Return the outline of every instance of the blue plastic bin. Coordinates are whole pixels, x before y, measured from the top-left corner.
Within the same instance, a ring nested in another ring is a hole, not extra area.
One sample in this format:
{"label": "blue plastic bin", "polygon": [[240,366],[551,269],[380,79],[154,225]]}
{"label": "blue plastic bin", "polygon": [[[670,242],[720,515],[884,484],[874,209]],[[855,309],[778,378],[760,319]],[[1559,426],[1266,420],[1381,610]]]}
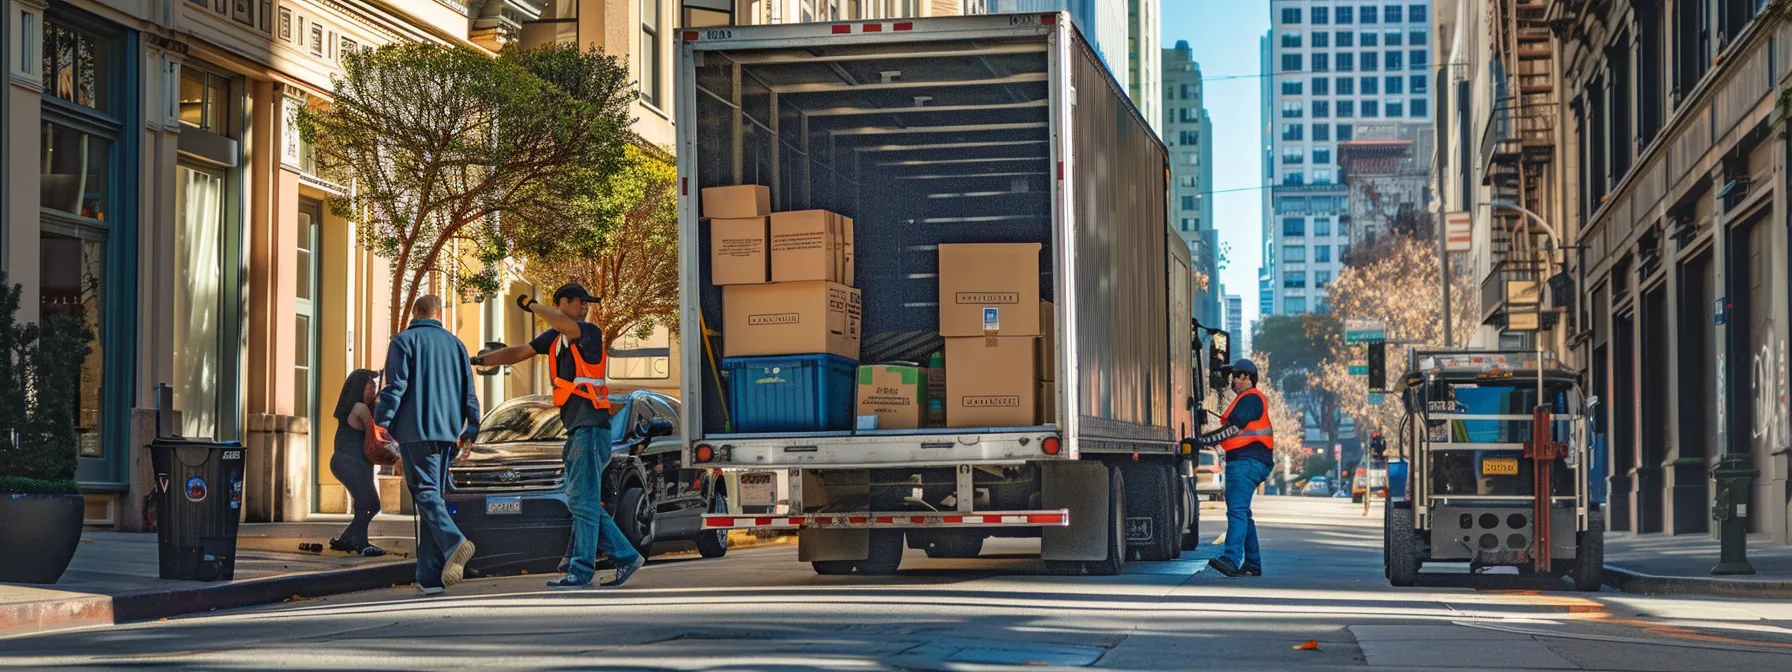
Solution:
{"label": "blue plastic bin", "polygon": [[724,358],[721,365],[727,376],[728,400],[734,433],[847,431],[852,428],[855,402],[857,361],[837,355],[813,354]]}

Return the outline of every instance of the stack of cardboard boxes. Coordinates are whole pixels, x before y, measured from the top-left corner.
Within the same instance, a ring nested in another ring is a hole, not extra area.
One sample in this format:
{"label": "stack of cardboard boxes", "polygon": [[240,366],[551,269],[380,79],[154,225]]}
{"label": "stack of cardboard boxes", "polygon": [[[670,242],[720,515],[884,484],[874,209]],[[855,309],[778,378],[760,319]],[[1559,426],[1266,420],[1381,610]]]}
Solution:
{"label": "stack of cardboard boxes", "polygon": [[1040,400],[1047,384],[1041,382],[1041,372],[1052,369],[1040,337],[1052,330],[1051,304],[1040,301],[1040,243],[1012,244],[945,244],[939,246],[939,330],[945,341],[946,389],[945,419],[947,427],[1013,427],[1037,425],[1041,413]]}
{"label": "stack of cardboard boxes", "polygon": [[[723,367],[732,371],[751,369],[759,364],[750,358],[784,356],[836,356],[816,366],[836,369],[846,361],[848,381],[860,355],[861,304],[859,290],[853,287],[854,270],[853,219],[824,210],[770,213],[770,191],[759,184],[702,189],[702,210],[710,223],[711,282],[723,288]],[[814,386],[792,387],[782,364],[777,374],[753,377],[771,387],[754,388],[751,395],[741,394],[743,380],[732,381],[730,405],[740,417],[754,405],[773,402],[772,394],[798,394],[808,397],[790,402],[832,408],[844,400],[843,412],[824,412],[808,420],[791,420],[800,426],[767,426],[736,417],[736,425],[744,431],[785,430],[849,430],[852,390],[829,384],[827,375],[817,375]]]}

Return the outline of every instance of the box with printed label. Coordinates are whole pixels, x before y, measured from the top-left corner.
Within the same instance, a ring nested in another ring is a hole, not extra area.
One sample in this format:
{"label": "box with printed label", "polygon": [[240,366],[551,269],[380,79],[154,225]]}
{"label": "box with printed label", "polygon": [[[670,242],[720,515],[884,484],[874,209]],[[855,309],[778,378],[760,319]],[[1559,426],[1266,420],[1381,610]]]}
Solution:
{"label": "box with printed label", "polygon": [[712,285],[762,284],[769,281],[768,217],[710,220],[710,268]]}
{"label": "box with printed label", "polygon": [[875,416],[874,429],[915,429],[923,426],[927,407],[927,383],[924,368],[908,365],[865,365],[858,368],[857,414],[860,418]]}
{"label": "box with printed label", "polygon": [[732,286],[723,287],[724,357],[798,354],[833,354],[856,360],[859,356],[861,309],[859,290],[836,283],[820,281]]}
{"label": "box with printed label", "polygon": [[1040,337],[1037,342],[1036,351],[1036,365],[1041,381],[1055,381],[1057,376],[1055,306],[1051,302],[1041,301],[1039,305],[1040,316]]}
{"label": "box with printed label", "polygon": [[841,219],[839,215],[825,210],[800,211],[776,213],[770,216],[770,241],[773,282],[788,282],[818,280],[843,282]]}
{"label": "box with printed label", "polygon": [[1034,337],[955,337],[945,339],[946,385],[946,421],[948,428],[1033,426],[1036,422],[1036,400],[1038,380],[1034,368]]}
{"label": "box with printed label", "polygon": [[701,191],[702,216],[713,219],[764,217],[771,213],[769,188],[761,185],[740,185],[736,186],[703,188]]}
{"label": "box with printed label", "polygon": [[1040,243],[1020,243],[1016,244],[943,244],[938,247],[940,335],[947,337],[994,336],[1038,336],[1040,324]]}
{"label": "box with printed label", "polygon": [[841,277],[841,282],[856,287],[855,245],[854,240],[854,220],[850,217],[841,216],[842,228],[842,238],[843,244],[841,250],[843,261],[843,273]]}

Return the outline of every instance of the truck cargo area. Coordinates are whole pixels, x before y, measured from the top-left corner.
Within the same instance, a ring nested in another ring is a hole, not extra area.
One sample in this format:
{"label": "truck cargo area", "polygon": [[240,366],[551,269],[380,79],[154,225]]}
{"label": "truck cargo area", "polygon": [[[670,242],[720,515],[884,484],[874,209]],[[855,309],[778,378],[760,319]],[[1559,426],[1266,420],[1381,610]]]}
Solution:
{"label": "truck cargo area", "polygon": [[[1040,297],[1052,301],[1052,155],[1048,122],[1047,42],[1041,37],[1014,40],[942,40],[917,50],[913,44],[865,45],[703,52],[696,68],[696,113],[704,133],[696,149],[698,183],[691,188],[753,184],[770,187],[773,212],[827,209],[856,219],[857,283],[862,292],[861,362],[925,362],[942,347],[938,320],[937,247],[946,243],[1041,243]],[[699,286],[703,319],[714,330],[723,324],[721,288],[712,285],[708,257],[703,255]],[[706,434],[728,434],[715,376],[705,372],[703,426]],[[721,333],[712,343],[719,355],[729,334]],[[701,250],[709,248],[709,227],[702,227]]]}

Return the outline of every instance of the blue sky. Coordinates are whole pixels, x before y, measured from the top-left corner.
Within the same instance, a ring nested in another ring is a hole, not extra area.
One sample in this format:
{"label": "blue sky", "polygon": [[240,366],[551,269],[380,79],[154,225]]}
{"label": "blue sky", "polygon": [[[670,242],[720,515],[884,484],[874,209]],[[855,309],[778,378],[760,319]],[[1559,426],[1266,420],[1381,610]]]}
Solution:
{"label": "blue sky", "polygon": [[1269,26],[1268,0],[1162,0],[1162,47],[1173,47],[1178,40],[1187,40],[1205,80],[1206,105],[1214,125],[1214,190],[1224,192],[1214,194],[1215,224],[1222,242],[1230,244],[1229,265],[1220,273],[1227,292],[1243,296],[1245,329],[1257,317],[1257,274],[1261,253],[1261,190],[1261,155],[1260,40]]}

